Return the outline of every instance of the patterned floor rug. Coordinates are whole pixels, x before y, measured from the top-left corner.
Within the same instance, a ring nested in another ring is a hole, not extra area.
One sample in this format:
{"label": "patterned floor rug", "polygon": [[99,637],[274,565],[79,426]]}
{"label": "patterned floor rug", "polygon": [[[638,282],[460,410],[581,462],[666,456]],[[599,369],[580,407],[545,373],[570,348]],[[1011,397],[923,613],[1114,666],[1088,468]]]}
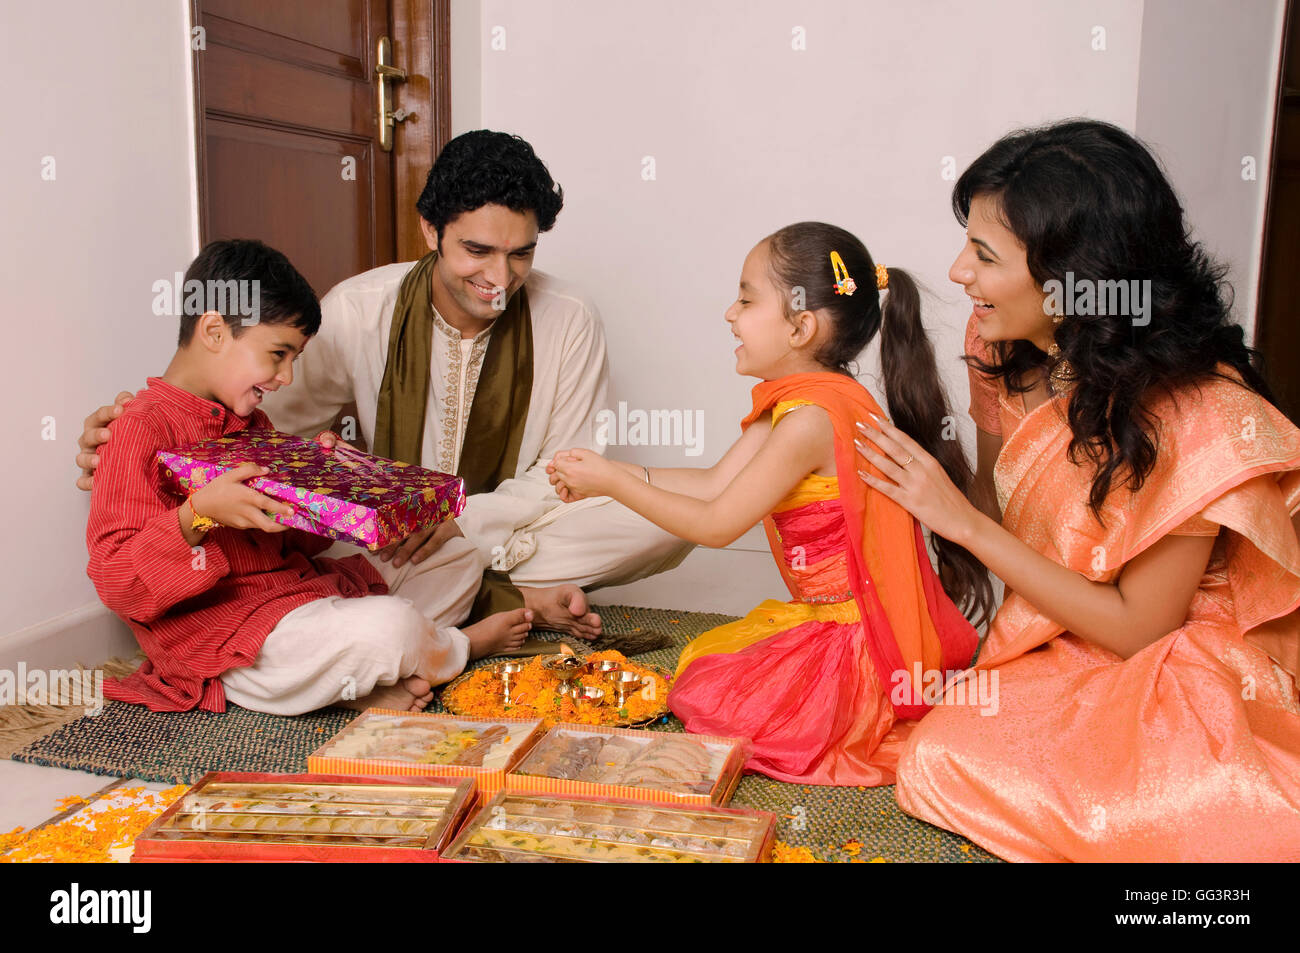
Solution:
{"label": "patterned floor rug", "polygon": [[[356,716],[355,712],[335,708],[295,717],[267,715],[232,706],[223,714],[202,712],[154,713],[141,706],[109,702],[98,716],[76,718],[14,752],[14,760],[86,771],[98,774],[175,783],[190,783],[207,771],[305,771],[307,756]],[[896,804],[892,787],[868,788],[802,787],[750,774],[740,783],[732,803],[771,811],[779,817],[777,838],[792,846],[809,848],[819,859],[836,861],[985,862],[998,860],[965,839],[905,815]],[[617,606],[598,607],[610,636],[639,638],[656,632],[667,636],[668,646],[635,656],[637,661],[673,669],[683,646],[695,636],[735,618],[727,615]],[[652,726],[652,730],[682,731],[681,723],[671,717]],[[443,710],[438,698],[430,710]]]}

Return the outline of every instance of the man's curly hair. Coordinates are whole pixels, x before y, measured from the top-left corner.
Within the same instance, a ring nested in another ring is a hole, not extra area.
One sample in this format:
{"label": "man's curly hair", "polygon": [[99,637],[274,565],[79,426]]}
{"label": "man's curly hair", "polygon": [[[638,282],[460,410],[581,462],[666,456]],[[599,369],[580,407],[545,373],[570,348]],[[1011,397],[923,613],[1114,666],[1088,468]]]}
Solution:
{"label": "man's curly hair", "polygon": [[417,204],[419,214],[435,228],[440,240],[446,226],[460,215],[490,204],[500,205],[517,212],[535,212],[540,233],[551,229],[563,204],[563,193],[529,143],[519,136],[487,130],[475,130],[456,137],[449,141],[435,160]]}

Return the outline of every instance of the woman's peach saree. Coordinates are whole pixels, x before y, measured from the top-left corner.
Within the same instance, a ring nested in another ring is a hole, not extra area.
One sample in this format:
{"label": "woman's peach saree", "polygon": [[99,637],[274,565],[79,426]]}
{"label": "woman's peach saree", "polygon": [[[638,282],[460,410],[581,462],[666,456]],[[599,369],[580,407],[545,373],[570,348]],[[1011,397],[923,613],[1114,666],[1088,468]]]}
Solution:
{"label": "woman's peach saree", "polygon": [[1183,625],[1126,660],[1064,630],[1015,593],[1009,593],[993,623],[974,673],[994,690],[995,705],[956,704],[953,689],[914,730],[901,756],[896,792],[904,811],[967,837],[1006,859],[1047,861],[1300,860],[1300,712],[1296,683],[1300,647],[1300,548],[1290,516],[1300,508],[1300,432],[1261,396],[1233,381],[1213,380],[1153,405],[1160,423],[1158,463],[1140,490],[1113,489],[1098,522],[1086,505],[1093,470],[1067,461],[1070,432],[1056,399],[1037,407],[1007,435],[995,470],[1004,526],[1039,552],[1095,581],[1114,581],[1126,563],[1168,534],[1217,535],[1213,555]]}

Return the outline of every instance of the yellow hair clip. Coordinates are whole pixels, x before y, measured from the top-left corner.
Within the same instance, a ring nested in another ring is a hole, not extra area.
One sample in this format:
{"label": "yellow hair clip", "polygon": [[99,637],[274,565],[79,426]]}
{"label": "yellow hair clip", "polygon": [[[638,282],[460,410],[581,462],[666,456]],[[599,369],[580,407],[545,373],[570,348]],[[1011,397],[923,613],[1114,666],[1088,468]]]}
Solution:
{"label": "yellow hair clip", "polygon": [[851,295],[856,291],[856,284],[850,276],[842,259],[837,251],[831,251],[830,258],[835,279],[834,287],[836,294]]}
{"label": "yellow hair clip", "polygon": [[883,290],[887,288],[889,280],[888,271],[887,267],[882,264],[877,264],[875,268],[878,290]]}

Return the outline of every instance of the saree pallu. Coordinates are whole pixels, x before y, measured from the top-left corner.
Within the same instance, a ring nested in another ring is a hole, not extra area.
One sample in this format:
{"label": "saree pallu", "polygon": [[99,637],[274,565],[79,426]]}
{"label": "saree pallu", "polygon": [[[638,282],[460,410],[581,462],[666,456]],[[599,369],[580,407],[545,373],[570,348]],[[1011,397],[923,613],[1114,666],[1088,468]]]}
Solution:
{"label": "saree pallu", "polygon": [[1126,660],[1063,629],[1015,593],[1010,592],[992,624],[972,677],[993,689],[994,704],[977,707],[948,694],[912,732],[900,758],[896,795],[905,812],[959,833],[1005,859],[1046,861],[1300,861],[1300,710],[1295,682],[1300,648],[1300,549],[1290,516],[1300,508],[1300,432],[1260,396],[1233,381],[1213,380],[1152,405],[1159,425],[1158,462],[1141,489],[1113,488],[1098,521],[1086,507],[1092,469],[1068,462],[1069,429],[1055,400],[1032,410],[1005,442],[995,470],[1004,527],[1042,554],[1096,581],[1113,582],[1128,562],[1168,534],[1218,536],[1184,624]]}

